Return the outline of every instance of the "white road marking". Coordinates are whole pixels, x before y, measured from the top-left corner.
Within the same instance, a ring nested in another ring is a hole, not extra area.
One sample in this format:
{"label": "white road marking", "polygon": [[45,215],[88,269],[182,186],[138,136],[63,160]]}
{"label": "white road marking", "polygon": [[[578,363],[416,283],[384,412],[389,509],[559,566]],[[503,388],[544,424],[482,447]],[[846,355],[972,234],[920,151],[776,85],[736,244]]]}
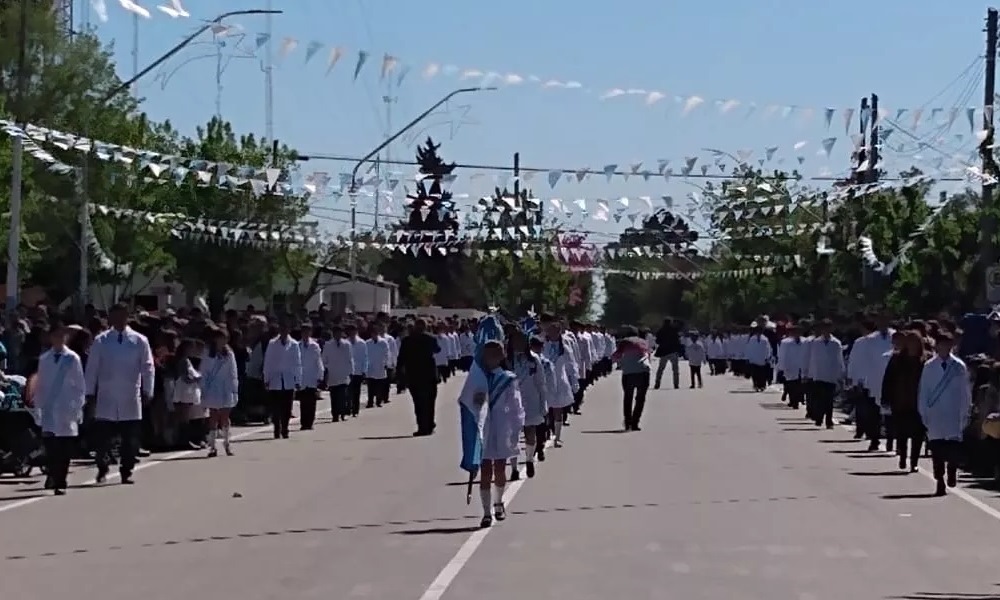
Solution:
{"label": "white road marking", "polygon": [[[438,574],[421,596],[419,600],[440,600],[453,582],[481,545],[487,536],[496,526],[497,526],[496,522],[492,527],[480,529],[472,533],[452,558]],[[526,481],[522,479],[508,484],[503,500],[505,506],[508,507]],[[547,449],[553,447],[550,440],[544,444]]]}
{"label": "white road marking", "polygon": [[[420,598],[420,600],[440,600],[449,587],[483,542],[488,534],[492,531],[493,527],[478,530],[472,533],[449,562],[436,577]],[[507,507],[523,486],[524,480],[519,480],[509,485],[504,495],[504,503]]]}
{"label": "white road marking", "polygon": [[[136,472],[179,459],[197,454],[206,451],[202,449],[175,452],[153,460],[140,462],[133,470]],[[8,504],[0,505],[0,513],[31,505],[53,497],[52,495],[41,495],[16,501]],[[241,432],[230,437],[232,441],[244,439],[265,432],[273,431],[271,424]],[[108,473],[107,481],[113,481],[120,478],[119,472]],[[86,486],[98,486],[96,478],[81,485]],[[317,411],[317,417],[326,415],[330,413],[330,409]]]}

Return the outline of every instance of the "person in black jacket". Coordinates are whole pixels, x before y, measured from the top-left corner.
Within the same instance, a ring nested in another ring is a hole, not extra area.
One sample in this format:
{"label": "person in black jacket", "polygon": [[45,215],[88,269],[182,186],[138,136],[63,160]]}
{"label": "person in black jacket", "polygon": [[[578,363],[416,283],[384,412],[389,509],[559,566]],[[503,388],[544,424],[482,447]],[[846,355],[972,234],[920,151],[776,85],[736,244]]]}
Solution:
{"label": "person in black jacket", "polygon": [[435,354],[440,351],[437,338],[427,332],[427,323],[422,319],[417,319],[410,333],[402,339],[399,350],[397,366],[402,372],[402,377],[406,387],[410,392],[414,406],[417,428],[413,435],[417,437],[432,435],[435,429],[435,409],[438,381]]}
{"label": "person in black jacket", "polygon": [[659,358],[656,372],[654,389],[660,389],[663,373],[668,362],[670,363],[672,371],[672,377],[674,389],[679,389],[680,380],[679,369],[679,359],[683,350],[680,333],[680,322],[667,317],[656,334],[656,345],[655,356]]}

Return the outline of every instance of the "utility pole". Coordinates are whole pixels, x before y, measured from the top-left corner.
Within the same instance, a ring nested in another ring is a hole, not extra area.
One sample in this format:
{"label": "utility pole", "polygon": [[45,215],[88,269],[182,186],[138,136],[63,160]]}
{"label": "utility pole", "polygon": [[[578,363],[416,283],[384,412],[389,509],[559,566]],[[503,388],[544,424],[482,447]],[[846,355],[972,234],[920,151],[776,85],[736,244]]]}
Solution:
{"label": "utility pole", "polygon": [[[10,364],[14,369],[18,368],[18,361],[21,340],[16,333],[20,330],[14,326],[17,319],[17,308],[20,299],[19,250],[21,238],[21,223],[23,160],[22,138],[13,135],[12,146],[12,175],[9,206],[10,220],[6,280],[6,307],[8,314],[8,330],[12,333],[7,338]],[[24,113],[24,99],[27,80],[27,29],[29,4],[29,0],[20,0],[19,40],[16,85],[17,85],[17,98],[14,107],[16,122],[20,123]]]}
{"label": "utility pole", "polygon": [[[396,103],[398,99],[394,94],[393,79],[390,76],[387,86],[387,92],[382,98],[385,107],[386,125],[385,130],[386,132],[385,137],[388,139],[393,130],[392,119],[393,113],[392,106]],[[379,226],[380,198],[377,189],[376,192],[374,206],[374,230],[378,232]],[[385,147],[385,159],[384,164],[391,165],[391,143]],[[381,165],[382,161],[380,156],[380,160],[375,164],[380,174]]]}
{"label": "utility pole", "polygon": [[989,275],[989,271],[997,261],[997,250],[995,240],[997,233],[997,223],[993,195],[993,184],[987,182],[987,178],[1000,176],[996,171],[993,153],[994,138],[994,119],[996,60],[998,40],[998,11],[994,8],[989,8],[987,13],[986,30],[985,78],[983,108],[983,126],[986,136],[980,148],[984,178],[981,190],[980,257],[980,273],[984,292],[981,299],[982,307],[986,308],[998,299],[989,297],[990,286],[986,280]]}
{"label": "utility pole", "polygon": [[[273,54],[273,18],[271,14],[266,14],[266,34],[267,38],[265,51],[266,53],[264,69],[265,77],[265,134],[267,141],[274,140],[273,115]],[[266,10],[272,10],[272,0],[267,0],[266,5]]]}

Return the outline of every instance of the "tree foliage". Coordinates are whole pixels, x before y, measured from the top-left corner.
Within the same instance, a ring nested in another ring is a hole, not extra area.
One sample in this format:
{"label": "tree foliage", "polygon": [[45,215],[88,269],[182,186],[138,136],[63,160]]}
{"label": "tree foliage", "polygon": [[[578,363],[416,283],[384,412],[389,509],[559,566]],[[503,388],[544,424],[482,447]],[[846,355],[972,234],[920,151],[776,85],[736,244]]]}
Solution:
{"label": "tree foliage", "polygon": [[[905,171],[900,177],[912,183],[898,189],[831,200],[815,191],[796,186],[797,174],[769,173],[743,167],[722,185],[706,194],[705,222],[714,240],[701,246],[703,257],[690,259],[698,263],[702,278],[640,281],[619,274],[607,278],[606,320],[654,325],[665,314],[687,319],[702,325],[746,324],[760,314],[849,314],[878,307],[887,307],[899,314],[926,315],[974,308],[980,275],[973,269],[978,250],[980,207],[978,194],[970,189],[951,196],[936,196],[929,184],[913,179],[920,171]],[[909,242],[907,256],[888,273],[865,264],[858,246],[860,236],[869,238],[881,262],[890,263]],[[627,258],[626,269],[668,271],[679,267],[676,257],[659,264]],[[774,273],[759,273],[737,278],[716,276],[712,273],[773,267]],[[946,203],[924,231],[917,230],[940,203]]]}

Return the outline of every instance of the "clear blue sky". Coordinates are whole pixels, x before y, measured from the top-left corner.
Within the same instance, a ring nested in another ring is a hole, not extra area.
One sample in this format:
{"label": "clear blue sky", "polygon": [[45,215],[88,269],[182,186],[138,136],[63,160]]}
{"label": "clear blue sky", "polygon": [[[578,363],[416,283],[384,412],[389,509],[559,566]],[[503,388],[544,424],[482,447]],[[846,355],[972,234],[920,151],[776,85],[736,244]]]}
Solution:
{"label": "clear blue sky", "polygon": [[[455,100],[450,123],[440,117],[430,133],[443,143],[444,157],[464,163],[509,164],[518,150],[525,166],[573,170],[644,161],[644,168],[655,169],[657,159],[669,158],[676,170],[686,156],[701,155],[700,164],[712,162],[700,149],[712,146],[732,153],[751,148],[759,158],[768,146],[780,147],[771,165],[795,166],[801,154],[804,175],[844,170],[850,148],[839,109],[856,106],[861,96],[875,91],[889,110],[914,107],[943,108],[939,124],[954,105],[963,110],[950,130],[939,133],[926,116],[918,132],[931,132],[938,145],[968,151],[972,137],[963,109],[982,105],[982,84],[976,81],[967,100],[962,90],[979,70],[947,87],[983,50],[984,3],[925,0],[836,1],[771,0],[685,1],[622,0],[611,4],[544,0],[405,2],[401,0],[273,0],[273,7],[286,11],[272,20],[276,54],[286,37],[298,40],[298,48],[283,60],[276,58],[274,118],[276,137],[304,153],[364,154],[385,136],[384,83],[378,78],[383,54],[388,52],[413,69],[398,88],[393,120],[397,127],[461,83],[455,76],[422,77],[427,62],[582,83],[585,89],[543,89],[531,83]],[[214,115],[216,98],[214,45],[193,46],[165,72],[173,72],[165,87],[151,77],[144,80],[139,91],[152,118],[169,118],[186,134]],[[154,14],[139,23],[139,65],[148,64],[205,19],[227,10],[265,7],[267,0],[182,0],[192,19],[171,19],[155,8],[169,0],[136,0]],[[265,132],[264,79],[258,59],[234,58],[222,74],[222,111],[240,132]],[[591,177],[583,183],[561,183],[552,191],[541,174],[530,184],[538,197],[589,198],[670,194],[679,200],[693,188],[675,181]],[[90,9],[91,22],[104,40],[114,42],[121,75],[132,75],[132,17],[114,0],[106,0],[110,20],[102,24]],[[599,101],[600,93],[613,87],[662,91],[668,97],[650,108],[642,95]],[[267,26],[264,17],[239,17],[229,22],[247,31],[242,46],[255,51],[255,36]],[[466,176],[453,185],[455,192],[486,193],[490,178],[471,180]],[[766,111],[768,105],[811,107],[816,112],[804,123],[799,110],[787,118]],[[674,96],[704,96],[706,103],[685,117]],[[331,47],[344,46],[346,53],[330,75],[324,74]],[[372,54],[356,83],[351,80],[358,49]],[[822,138],[838,137],[831,161],[817,156]],[[351,165],[328,163],[304,166],[336,175]],[[722,116],[713,101],[733,99],[743,104]],[[413,145],[395,144],[393,158],[411,158]],[[829,131],[824,127],[823,108],[838,108]],[[304,56],[312,41],[324,44],[307,65]],[[613,232],[625,225],[589,223],[590,228]],[[86,16],[86,0],[77,0],[77,22]],[[906,167],[906,159],[893,159],[889,167]],[[749,103],[757,103],[756,113],[746,118]],[[800,152],[792,149],[798,141],[809,142]],[[463,119],[460,105],[472,105]]]}

